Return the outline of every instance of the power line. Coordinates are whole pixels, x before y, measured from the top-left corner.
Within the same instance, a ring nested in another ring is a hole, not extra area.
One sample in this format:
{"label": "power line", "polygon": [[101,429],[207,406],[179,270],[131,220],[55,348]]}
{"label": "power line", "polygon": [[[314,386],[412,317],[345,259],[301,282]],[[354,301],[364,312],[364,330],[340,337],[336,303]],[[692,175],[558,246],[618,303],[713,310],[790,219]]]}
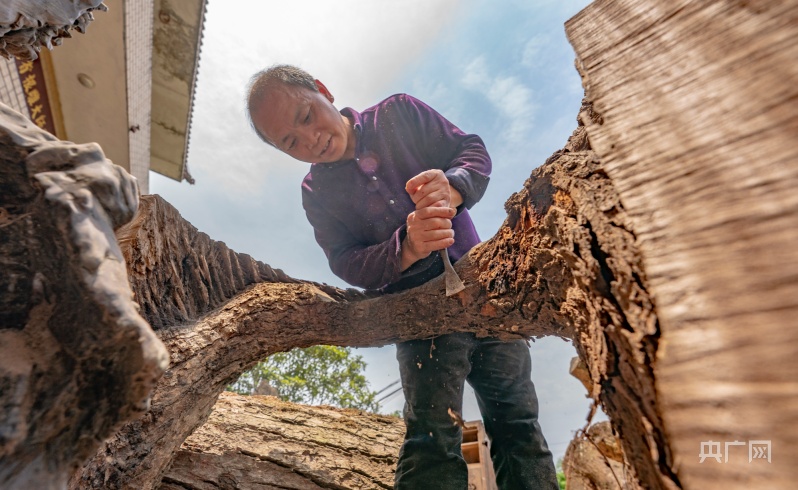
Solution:
{"label": "power line", "polygon": [[401,381],[399,380],[397,380],[389,384],[375,393],[375,396],[378,395],[386,390],[391,387],[395,385]]}
{"label": "power line", "polygon": [[388,398],[394,395],[402,390],[402,387],[400,387],[386,395],[376,401],[379,403]]}

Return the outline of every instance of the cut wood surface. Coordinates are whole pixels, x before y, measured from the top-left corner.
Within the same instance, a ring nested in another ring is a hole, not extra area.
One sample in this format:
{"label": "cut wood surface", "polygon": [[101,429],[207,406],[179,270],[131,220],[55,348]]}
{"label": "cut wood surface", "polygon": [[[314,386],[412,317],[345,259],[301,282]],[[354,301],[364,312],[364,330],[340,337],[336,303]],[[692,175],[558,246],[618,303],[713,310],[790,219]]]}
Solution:
{"label": "cut wood surface", "polygon": [[[686,488],[794,488],[798,476],[798,412],[798,246],[798,3],[791,1],[712,1],[597,0],[565,25],[576,52],[587,94],[601,118],[586,124],[590,141],[618,192],[636,237],[659,320],[660,339],[650,363],[656,379],[656,413],[663,419],[667,446],[657,444],[660,469]],[[742,446],[729,446],[728,462],[700,459],[701,443],[715,440],[722,455],[726,442],[743,442]],[[771,441],[771,460],[749,460],[750,441]]]}
{"label": "cut wood surface", "polygon": [[225,484],[232,488],[333,489],[368,489],[393,488],[395,466],[404,435],[404,424],[401,418],[372,414],[353,409],[307,406],[289,403],[270,396],[243,396],[225,392],[220,397],[207,421],[184,442],[164,477],[158,490],[211,489],[223,488]]}

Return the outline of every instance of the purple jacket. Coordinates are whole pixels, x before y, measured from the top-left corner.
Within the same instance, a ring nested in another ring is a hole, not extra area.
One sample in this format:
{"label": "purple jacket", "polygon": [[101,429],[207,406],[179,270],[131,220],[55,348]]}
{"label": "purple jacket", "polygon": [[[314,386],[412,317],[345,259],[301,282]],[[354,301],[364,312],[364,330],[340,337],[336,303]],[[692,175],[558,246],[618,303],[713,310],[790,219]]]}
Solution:
{"label": "purple jacket", "polygon": [[395,95],[360,113],[350,108],[343,109],[341,113],[353,120],[357,140],[354,159],[329,163],[313,164],[302,184],[303,207],[314,230],[316,239],[326,254],[333,272],[350,284],[369,289],[383,288],[417,272],[421,261],[401,274],[401,243],[406,233],[406,217],[416,209],[405,189],[405,184],[411,178],[425,170],[436,168],[444,171],[452,186],[460,192],[464,201],[452,223],[456,241],[449,249],[450,258],[456,261],[480,241],[466,208],[471,208],[482,196],[487,186],[492,163],[480,136],[463,132],[423,102],[404,94]]}

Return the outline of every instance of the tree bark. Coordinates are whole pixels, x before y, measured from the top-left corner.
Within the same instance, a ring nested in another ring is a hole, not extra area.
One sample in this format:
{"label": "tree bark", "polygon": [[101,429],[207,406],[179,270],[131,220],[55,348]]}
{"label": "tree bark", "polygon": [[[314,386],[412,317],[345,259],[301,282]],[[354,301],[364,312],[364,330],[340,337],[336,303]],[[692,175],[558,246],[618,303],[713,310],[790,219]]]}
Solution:
{"label": "tree bark", "polygon": [[38,58],[38,53],[42,48],[53,49],[53,47],[61,44],[63,38],[73,37],[69,31],[74,30],[84,34],[88,25],[93,19],[92,10],[106,11],[107,7],[99,0],[47,0],[4,0],[0,7],[0,55],[6,58],[15,57],[22,60],[34,60]]}
{"label": "tree bark", "polygon": [[132,218],[139,201],[135,180],[122,169],[110,163],[96,144],[78,145],[60,141],[0,103],[0,300],[0,488],[41,489],[64,488],[70,474],[97,450],[101,440],[111,435],[118,424],[146,411],[149,394],[169,362],[163,345],[139,314],[127,284],[125,265],[112,230]]}
{"label": "tree bark", "polygon": [[591,426],[585,433],[577,436],[568,446],[562,464],[568,490],[636,490],[640,489],[634,476],[634,471],[628,464],[622,449],[621,442],[613,433],[609,422],[603,421]]}
{"label": "tree bark", "polygon": [[273,488],[302,490],[321,489],[368,489],[393,488],[395,466],[404,435],[404,424],[401,418],[371,414],[357,410],[306,406],[280,401],[277,397],[243,396],[225,392],[219,398],[208,421],[190,436],[181,447],[163,478],[158,490],[167,490],[235,488]]}

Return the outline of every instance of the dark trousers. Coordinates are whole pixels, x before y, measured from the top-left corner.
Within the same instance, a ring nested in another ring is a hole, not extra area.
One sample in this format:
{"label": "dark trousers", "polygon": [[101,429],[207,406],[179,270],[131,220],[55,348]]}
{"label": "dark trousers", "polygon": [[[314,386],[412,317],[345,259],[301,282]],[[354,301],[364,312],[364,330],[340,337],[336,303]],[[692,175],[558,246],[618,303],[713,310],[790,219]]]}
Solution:
{"label": "dark trousers", "polygon": [[503,342],[495,339],[478,339],[472,333],[457,333],[437,337],[431,340],[415,340],[397,344],[397,353],[405,399],[404,417],[407,429],[396,472],[395,489],[418,490],[467,489],[467,466],[461,452],[462,429],[454,424],[448,412],[449,407],[461,415],[464,383],[466,379],[474,389],[487,433],[491,440],[491,454],[499,488],[505,490],[539,489],[558,490],[553,460],[538,423],[538,403],[531,377],[531,362],[527,345],[524,341]]}

